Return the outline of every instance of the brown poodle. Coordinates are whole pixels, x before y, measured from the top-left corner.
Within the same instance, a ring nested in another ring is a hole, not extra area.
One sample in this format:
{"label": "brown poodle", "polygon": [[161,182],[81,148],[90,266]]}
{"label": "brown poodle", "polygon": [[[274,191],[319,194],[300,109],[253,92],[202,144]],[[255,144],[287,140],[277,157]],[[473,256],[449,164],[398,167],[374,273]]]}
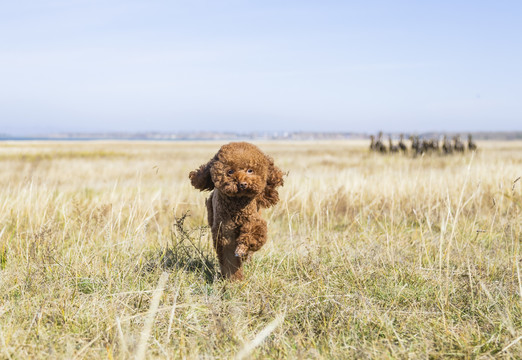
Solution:
{"label": "brown poodle", "polygon": [[210,161],[188,174],[192,184],[198,190],[213,190],[206,202],[209,223],[222,274],[226,278],[239,280],[243,278],[242,264],[252,252],[259,250],[266,243],[267,233],[267,223],[260,215],[261,208],[267,208],[277,203],[279,199],[277,188],[283,185],[283,174],[270,157],[266,155],[255,145],[243,142],[225,144]]}

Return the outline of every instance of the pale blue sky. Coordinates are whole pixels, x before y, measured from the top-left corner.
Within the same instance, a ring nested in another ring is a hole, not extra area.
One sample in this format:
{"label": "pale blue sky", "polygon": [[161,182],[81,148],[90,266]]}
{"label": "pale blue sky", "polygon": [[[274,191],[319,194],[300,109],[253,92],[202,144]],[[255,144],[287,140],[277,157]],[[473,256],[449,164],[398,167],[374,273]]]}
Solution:
{"label": "pale blue sky", "polygon": [[522,130],[522,1],[401,1],[270,1],[203,1],[122,1],[72,0],[0,1],[0,133],[23,134],[74,131],[185,131],[218,130],[243,132],[273,130],[364,131]]}

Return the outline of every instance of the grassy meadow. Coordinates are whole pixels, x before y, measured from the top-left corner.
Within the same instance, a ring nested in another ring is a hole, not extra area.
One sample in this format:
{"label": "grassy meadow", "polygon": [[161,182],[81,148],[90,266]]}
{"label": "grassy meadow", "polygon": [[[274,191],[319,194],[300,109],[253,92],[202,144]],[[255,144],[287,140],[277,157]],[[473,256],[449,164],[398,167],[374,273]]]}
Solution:
{"label": "grassy meadow", "polygon": [[263,213],[269,228],[269,241],[245,266],[245,282],[222,281],[206,224],[205,194],[191,188],[187,173],[213,157],[221,142],[0,142],[0,359],[109,359],[146,358],[179,359],[250,358],[361,359],[522,358],[522,180],[522,142],[479,142],[476,154],[417,157],[369,153],[367,141],[273,142],[257,143],[287,173],[279,204]]}

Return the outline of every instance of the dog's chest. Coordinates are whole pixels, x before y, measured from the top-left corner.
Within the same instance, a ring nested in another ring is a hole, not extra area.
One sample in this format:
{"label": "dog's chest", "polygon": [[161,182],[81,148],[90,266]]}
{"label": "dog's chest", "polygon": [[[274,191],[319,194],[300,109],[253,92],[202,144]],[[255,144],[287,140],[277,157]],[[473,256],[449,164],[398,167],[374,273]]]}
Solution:
{"label": "dog's chest", "polygon": [[220,236],[229,237],[236,237],[238,236],[241,225],[249,221],[250,218],[256,215],[253,213],[257,212],[257,207],[255,202],[245,203],[247,204],[241,204],[235,199],[231,199],[224,196],[215,191],[212,195],[212,208],[214,217],[212,226],[213,230],[217,230]]}

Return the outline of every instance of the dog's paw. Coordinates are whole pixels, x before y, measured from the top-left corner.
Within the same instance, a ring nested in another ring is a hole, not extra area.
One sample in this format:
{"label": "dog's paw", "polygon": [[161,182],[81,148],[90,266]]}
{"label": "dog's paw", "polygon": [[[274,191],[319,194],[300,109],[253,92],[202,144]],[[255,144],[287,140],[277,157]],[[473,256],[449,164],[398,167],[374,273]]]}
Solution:
{"label": "dog's paw", "polygon": [[235,252],[235,256],[238,257],[243,257],[247,256],[248,252],[248,248],[247,245],[243,244],[240,244],[236,247]]}

